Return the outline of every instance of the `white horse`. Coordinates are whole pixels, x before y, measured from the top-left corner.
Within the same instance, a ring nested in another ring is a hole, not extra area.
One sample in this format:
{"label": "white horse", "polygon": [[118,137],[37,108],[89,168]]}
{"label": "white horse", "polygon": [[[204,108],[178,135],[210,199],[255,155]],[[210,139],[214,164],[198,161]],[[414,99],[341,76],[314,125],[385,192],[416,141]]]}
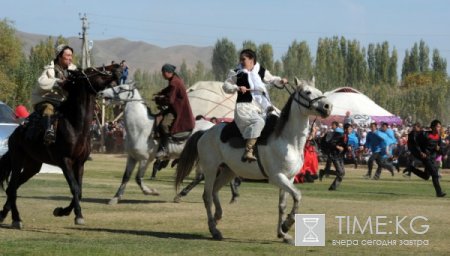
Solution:
{"label": "white horse", "polygon": [[[122,84],[122,85],[106,89],[99,93],[99,97],[116,101],[120,101],[125,103],[124,116],[125,130],[126,134],[125,145],[128,156],[126,166],[121,185],[113,198],[109,202],[109,204],[117,204],[124,194],[125,188],[137,163],[139,163],[138,172],[136,175],[136,181],[145,195],[160,195],[155,189],[149,189],[143,182],[143,177],[148,166],[155,158],[155,155],[158,149],[158,141],[154,139],[151,135],[154,128],[155,118],[149,112],[140,94],[133,84]],[[177,159],[184,147],[186,140],[183,142],[170,142],[168,146],[168,155],[167,159]],[[211,128],[214,124],[205,120],[198,120],[195,124],[194,132]]]}
{"label": "white horse", "polygon": [[[176,188],[180,185],[182,181],[189,173],[197,160],[200,167],[204,172],[205,182],[203,198],[207,214],[209,230],[215,240],[222,240],[222,233],[216,228],[217,223],[222,217],[222,210],[218,194],[221,187],[229,182],[233,177],[237,176],[249,179],[266,179],[280,189],[279,196],[279,218],[277,230],[279,238],[283,238],[284,242],[293,243],[293,239],[287,232],[294,223],[301,195],[300,191],[293,185],[293,178],[303,165],[303,151],[307,136],[309,125],[308,119],[310,115],[325,117],[330,115],[333,105],[323,96],[322,92],[314,87],[314,82],[296,80],[297,86],[284,107],[277,122],[274,133],[269,136],[266,145],[257,145],[257,162],[249,163],[241,161],[241,156],[244,149],[235,149],[228,144],[221,142],[220,135],[225,125],[218,125],[204,132],[198,132],[189,139],[179,159],[176,176]],[[286,202],[286,196],[288,192],[293,198],[294,204],[290,213],[285,218]],[[212,212],[212,202],[216,208],[213,216]]]}

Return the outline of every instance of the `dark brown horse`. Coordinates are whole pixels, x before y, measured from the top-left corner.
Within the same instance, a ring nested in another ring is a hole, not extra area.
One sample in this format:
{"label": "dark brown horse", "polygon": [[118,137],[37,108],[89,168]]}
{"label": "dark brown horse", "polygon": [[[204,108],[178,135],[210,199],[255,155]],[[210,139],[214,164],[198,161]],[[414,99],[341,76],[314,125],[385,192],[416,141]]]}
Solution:
{"label": "dark brown horse", "polygon": [[12,228],[22,228],[22,223],[16,203],[18,188],[33,176],[38,173],[43,163],[55,165],[61,168],[70,188],[73,197],[69,206],[64,208],[58,207],[53,211],[54,216],[68,216],[74,209],[75,217],[75,224],[84,224],[80,203],[82,192],[82,180],[84,169],[84,164],[90,153],[90,139],[89,132],[94,110],[96,93],[112,83],[118,81],[122,70],[118,64],[100,68],[89,68],[82,70],[70,71],[69,81],[64,88],[68,93],[67,100],[60,105],[57,124],[55,143],[47,146],[43,145],[42,139],[30,139],[27,135],[27,130],[30,126],[19,126],[11,135],[8,142],[9,150],[0,160],[0,184],[3,188],[3,183],[9,179],[8,186],[6,190],[7,198],[2,211],[0,211],[0,223],[4,220],[10,210],[12,212]]}

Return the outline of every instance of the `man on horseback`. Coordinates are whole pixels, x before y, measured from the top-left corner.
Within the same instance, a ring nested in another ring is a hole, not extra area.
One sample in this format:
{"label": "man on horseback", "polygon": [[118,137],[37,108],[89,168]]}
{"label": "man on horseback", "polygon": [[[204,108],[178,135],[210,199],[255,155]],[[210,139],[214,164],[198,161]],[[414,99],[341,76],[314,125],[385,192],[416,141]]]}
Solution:
{"label": "man on horseback", "polygon": [[31,98],[31,102],[35,111],[41,114],[45,122],[45,126],[44,143],[48,145],[54,143],[56,138],[55,130],[53,126],[52,118],[55,113],[55,108],[59,106],[67,97],[67,93],[63,87],[67,80],[68,74],[68,70],[74,70],[78,67],[72,64],[73,50],[69,45],[61,44],[55,48],[56,57],[50,64],[44,67],[44,71],[38,79],[38,86],[34,88]]}
{"label": "man on horseback", "polygon": [[169,85],[154,96],[155,103],[160,107],[163,118],[159,126],[160,142],[159,150],[156,154],[156,158],[162,158],[168,156],[168,141],[170,136],[179,132],[192,131],[195,126],[195,120],[190,106],[189,101],[183,81],[175,72],[176,67],[170,64],[164,64],[161,70],[163,78],[169,81]]}
{"label": "man on horseback", "polygon": [[223,86],[224,92],[231,93],[237,92],[236,108],[234,114],[234,120],[242,135],[246,142],[245,152],[241,160],[250,162],[256,160],[253,150],[254,146],[264,127],[266,115],[268,111],[273,109],[272,105],[270,101],[267,88],[271,85],[281,86],[287,83],[287,79],[274,76],[257,62],[256,53],[250,49],[243,49],[240,54],[240,63],[235,70],[231,70]]}

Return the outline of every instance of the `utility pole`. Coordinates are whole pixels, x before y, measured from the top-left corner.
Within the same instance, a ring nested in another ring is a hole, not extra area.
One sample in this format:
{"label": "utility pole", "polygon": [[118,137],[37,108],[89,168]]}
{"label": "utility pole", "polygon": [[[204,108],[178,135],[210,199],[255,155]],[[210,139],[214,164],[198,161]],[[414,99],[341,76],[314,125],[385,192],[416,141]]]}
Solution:
{"label": "utility pole", "polygon": [[[82,15],[81,17],[81,13],[79,13],[80,20],[82,21],[82,31],[79,35],[79,39],[83,40],[82,41],[82,49],[81,53],[82,57],[81,64],[81,68],[84,69],[91,67],[90,54],[90,50],[91,50],[93,46],[93,42],[88,42],[87,31],[88,27],[89,29],[89,25],[86,14],[85,12],[83,17]],[[100,121],[96,113],[95,116],[96,120],[99,125],[101,130],[100,147],[100,152],[104,152],[104,133],[103,129],[105,122],[105,107],[104,100],[102,100],[101,108],[101,119]]]}
{"label": "utility pole", "polygon": [[79,13],[80,19],[82,22],[82,31],[83,32],[79,33],[79,37],[82,41],[82,59],[81,68],[83,69],[87,68],[91,66],[90,61],[90,49],[87,34],[87,30],[89,26],[86,14],[85,13],[83,17]]}

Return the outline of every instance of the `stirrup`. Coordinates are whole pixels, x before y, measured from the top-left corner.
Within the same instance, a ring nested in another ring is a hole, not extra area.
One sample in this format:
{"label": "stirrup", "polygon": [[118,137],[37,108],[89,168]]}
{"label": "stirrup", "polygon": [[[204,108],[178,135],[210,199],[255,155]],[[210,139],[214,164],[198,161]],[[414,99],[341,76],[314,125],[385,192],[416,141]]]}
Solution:
{"label": "stirrup", "polygon": [[49,145],[55,143],[56,138],[55,133],[53,129],[48,129],[45,133],[43,138],[44,142],[45,145]]}
{"label": "stirrup", "polygon": [[255,157],[254,155],[250,153],[250,155],[246,155],[248,154],[247,150],[241,158],[242,161],[244,162],[249,161],[247,162],[257,161],[256,155]]}
{"label": "stirrup", "polygon": [[156,152],[155,158],[159,159],[164,158],[168,156],[168,154],[167,150],[163,147],[164,148],[160,148],[157,153]]}

